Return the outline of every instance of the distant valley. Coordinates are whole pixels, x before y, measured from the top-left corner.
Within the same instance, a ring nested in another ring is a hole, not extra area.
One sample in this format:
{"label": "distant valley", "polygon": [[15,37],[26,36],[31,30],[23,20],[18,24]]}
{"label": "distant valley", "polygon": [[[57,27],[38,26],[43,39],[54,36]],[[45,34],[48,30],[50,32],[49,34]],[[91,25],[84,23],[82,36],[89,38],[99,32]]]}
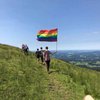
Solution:
{"label": "distant valley", "polygon": [[100,51],[96,50],[98,51],[86,50],[67,50],[69,51],[65,50],[67,51],[63,50],[65,51],[58,51],[54,56],[54,57],[64,61],[69,62],[78,66],[88,68],[95,70],[100,71]]}

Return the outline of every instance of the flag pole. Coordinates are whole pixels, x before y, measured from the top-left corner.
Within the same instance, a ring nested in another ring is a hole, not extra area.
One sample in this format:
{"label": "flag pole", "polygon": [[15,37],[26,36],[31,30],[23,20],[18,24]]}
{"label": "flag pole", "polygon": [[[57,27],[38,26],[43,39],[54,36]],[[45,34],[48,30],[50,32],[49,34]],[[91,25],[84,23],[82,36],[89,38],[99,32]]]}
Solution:
{"label": "flag pole", "polygon": [[57,41],[56,44],[56,53],[57,51],[58,47],[57,49],[58,43]]}
{"label": "flag pole", "polygon": [[[56,47],[56,51],[57,53],[58,45],[58,34],[57,36]],[[57,30],[57,35],[58,33],[58,28]]]}

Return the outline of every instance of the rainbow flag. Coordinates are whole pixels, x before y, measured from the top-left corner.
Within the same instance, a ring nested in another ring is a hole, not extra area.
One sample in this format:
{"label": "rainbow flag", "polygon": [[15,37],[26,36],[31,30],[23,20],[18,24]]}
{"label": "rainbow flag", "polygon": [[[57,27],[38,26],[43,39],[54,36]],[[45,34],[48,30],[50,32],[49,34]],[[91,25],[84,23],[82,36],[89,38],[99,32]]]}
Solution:
{"label": "rainbow flag", "polygon": [[57,40],[57,35],[58,29],[53,29],[49,30],[40,30],[37,35],[37,40],[40,41],[54,42],[58,41]]}

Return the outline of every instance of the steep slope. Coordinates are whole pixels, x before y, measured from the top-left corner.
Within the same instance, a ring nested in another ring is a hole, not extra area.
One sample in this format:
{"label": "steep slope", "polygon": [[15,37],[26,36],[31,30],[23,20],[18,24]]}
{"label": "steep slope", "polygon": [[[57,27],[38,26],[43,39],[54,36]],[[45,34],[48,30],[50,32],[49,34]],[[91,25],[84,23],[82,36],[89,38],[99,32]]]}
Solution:
{"label": "steep slope", "polygon": [[100,100],[100,87],[99,82],[100,84],[100,77],[99,79],[100,74],[99,72],[93,71],[92,70],[79,68],[75,66],[57,59],[53,59],[51,63],[51,73],[49,74],[47,74],[45,66],[40,64],[36,59],[34,53],[31,53],[30,51],[29,55],[26,55],[18,48],[5,45],[0,45],[0,100],[82,100],[83,97],[87,94],[88,94],[92,95],[95,99],[96,100]]}

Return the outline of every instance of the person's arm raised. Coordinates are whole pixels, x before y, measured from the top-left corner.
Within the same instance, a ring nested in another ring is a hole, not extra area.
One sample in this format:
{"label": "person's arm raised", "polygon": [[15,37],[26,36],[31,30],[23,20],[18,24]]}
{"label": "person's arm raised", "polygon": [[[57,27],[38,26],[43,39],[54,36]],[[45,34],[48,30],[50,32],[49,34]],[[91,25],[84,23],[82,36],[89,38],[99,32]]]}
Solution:
{"label": "person's arm raised", "polygon": [[52,53],[50,52],[51,55],[53,55],[57,53],[57,51],[56,51]]}

